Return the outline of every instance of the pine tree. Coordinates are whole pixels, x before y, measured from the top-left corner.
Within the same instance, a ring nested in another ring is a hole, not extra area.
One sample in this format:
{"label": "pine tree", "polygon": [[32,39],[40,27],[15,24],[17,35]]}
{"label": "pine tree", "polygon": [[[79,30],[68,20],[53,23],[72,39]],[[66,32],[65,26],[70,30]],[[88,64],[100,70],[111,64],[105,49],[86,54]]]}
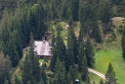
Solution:
{"label": "pine tree", "polygon": [[43,84],[47,84],[47,78],[44,68],[41,68],[41,78],[42,78],[40,82],[42,83],[43,81]]}
{"label": "pine tree", "polygon": [[117,84],[117,81],[115,80],[117,80],[115,76],[115,73],[111,64],[110,62],[108,68],[108,69],[105,75],[107,82],[106,80],[106,84]]}
{"label": "pine tree", "polygon": [[92,36],[95,40],[96,42],[101,43],[102,41],[101,37],[100,30],[98,26],[97,22],[95,22],[94,27],[92,32]]}
{"label": "pine tree", "polygon": [[57,30],[57,35],[56,40],[54,44],[54,46],[52,50],[52,54],[53,52],[52,56],[53,55],[51,60],[50,67],[52,71],[54,71],[56,62],[58,57],[60,61],[64,61],[66,57],[66,48],[62,38],[60,34],[61,33],[61,29],[60,26]]}
{"label": "pine tree", "polygon": [[10,31],[10,26],[9,21],[13,20],[12,19],[12,17],[10,20],[9,16],[10,18],[9,13],[9,12],[7,8],[5,9],[4,9],[3,13],[4,11],[2,18],[0,22],[0,41],[1,41],[0,45],[0,49],[3,53],[4,52],[5,55],[9,54],[8,53],[8,39],[9,41],[11,34],[10,36],[11,29]]}
{"label": "pine tree", "polygon": [[[96,17],[94,10],[93,10],[91,5],[84,2],[83,3],[84,5],[81,4],[80,6],[79,13],[80,24],[81,24],[80,30],[80,34],[79,34],[81,37],[81,32],[84,32],[85,37],[86,35],[90,35],[91,32],[89,31],[93,29],[94,22]],[[81,3],[81,2],[80,1],[80,3]]]}
{"label": "pine tree", "polygon": [[56,63],[55,70],[55,74],[53,83],[56,84],[65,84],[66,82],[66,78],[65,80],[66,75],[66,71],[64,65],[64,63],[59,60],[58,58]]}
{"label": "pine tree", "polygon": [[79,19],[79,13],[78,15],[79,9],[79,0],[72,0],[71,3],[71,13],[73,20],[74,21],[78,21]]}
{"label": "pine tree", "polygon": [[84,66],[83,61],[83,57],[85,57],[85,55],[84,44],[81,42],[78,49],[78,57],[77,55],[78,59],[78,68],[80,72],[83,70],[83,64]]}
{"label": "pine tree", "polygon": [[89,84],[90,82],[90,80],[88,74],[88,69],[86,56],[83,57],[82,66],[82,72],[81,77],[83,81],[85,81],[86,84]]}
{"label": "pine tree", "polygon": [[112,11],[111,7],[112,9],[111,0],[104,0],[106,1],[102,0],[104,1],[100,1],[98,9],[98,16],[101,21],[103,24],[105,30],[110,30],[109,24],[111,16],[112,16],[111,11]]}
{"label": "pine tree", "polygon": [[13,68],[14,67],[16,67],[17,66],[19,61],[19,57],[16,47],[15,43],[16,44],[15,34],[14,36],[15,33],[11,33],[11,39],[9,39],[8,46],[8,51],[9,49],[8,54],[11,60]]}
{"label": "pine tree", "polygon": [[66,53],[66,49],[65,45],[61,36],[61,27],[59,26],[57,30],[56,44],[55,48],[57,52],[56,56],[57,54],[57,57],[61,60],[59,61],[64,61]]}
{"label": "pine tree", "polygon": [[67,0],[63,0],[62,5],[61,11],[62,9],[61,13],[62,11],[61,15],[63,19],[68,19],[68,5]]}
{"label": "pine tree", "polygon": [[28,17],[27,22],[28,27],[30,27],[28,31],[28,32],[32,32],[34,37],[34,39],[38,40],[42,38],[40,37],[43,36],[45,32],[46,30],[47,32],[47,23],[48,23],[47,19],[48,21],[46,12],[43,2],[42,4],[42,0],[39,0],[41,1],[37,4],[39,5],[34,5],[28,12],[27,19]]}
{"label": "pine tree", "polygon": [[[33,64],[34,63],[33,68],[33,72],[32,76],[33,74],[33,80],[36,82],[34,83],[39,83],[41,78],[40,73],[40,65],[38,60],[38,56],[34,55],[34,60]],[[45,82],[45,84],[46,84],[46,83]]]}
{"label": "pine tree", "polygon": [[55,47],[53,45],[52,54],[50,65],[50,68],[53,72],[55,70],[55,66],[57,58],[56,51]]}
{"label": "pine tree", "polygon": [[27,84],[28,82],[32,80],[32,67],[31,62],[32,64],[30,57],[27,55],[24,61],[24,64],[22,70],[22,80],[23,84]]}
{"label": "pine tree", "polygon": [[94,50],[91,43],[90,38],[88,36],[87,41],[85,50],[85,54],[87,59],[87,63],[89,67],[93,67],[95,62],[94,55],[95,55]]}
{"label": "pine tree", "polygon": [[66,58],[67,63],[65,64],[67,64],[67,68],[71,65],[75,63],[76,63],[77,59],[77,43],[76,38],[74,34],[73,27],[73,25],[72,18],[70,22],[69,21],[70,27],[69,29],[68,27],[68,35],[67,48],[67,58],[66,56],[67,60]]}
{"label": "pine tree", "polygon": [[75,84],[76,76],[76,72],[74,66],[70,66],[70,68],[68,74],[68,80],[69,84],[71,84],[69,83]]}
{"label": "pine tree", "polygon": [[32,63],[31,62],[32,70],[32,74],[33,80],[30,82],[35,81],[33,82],[38,83],[40,80],[40,73],[39,75],[40,71],[40,66],[38,65],[40,65],[38,61],[38,55],[37,57],[34,51],[34,42],[33,38],[32,33],[31,34],[30,39],[31,37],[30,44],[29,56]]}
{"label": "pine tree", "polygon": [[[28,83],[29,80],[31,83],[39,83],[41,78],[40,77],[40,66],[38,65],[40,65],[38,61],[38,57],[35,55],[34,48],[34,42],[33,37],[31,32],[30,48],[28,55],[27,54],[26,58],[24,62],[23,71],[22,78],[24,79],[22,79],[24,84]],[[29,71],[28,73],[26,72]]]}

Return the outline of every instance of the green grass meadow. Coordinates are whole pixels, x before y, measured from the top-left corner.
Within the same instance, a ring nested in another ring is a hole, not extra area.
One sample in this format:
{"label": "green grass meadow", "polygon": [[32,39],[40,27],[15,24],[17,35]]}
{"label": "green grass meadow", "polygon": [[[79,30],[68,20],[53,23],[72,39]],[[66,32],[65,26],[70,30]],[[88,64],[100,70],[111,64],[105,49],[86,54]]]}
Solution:
{"label": "green grass meadow", "polygon": [[[116,78],[119,79],[116,81],[120,84],[124,84],[125,82],[125,64],[124,66],[125,63],[122,58],[122,54],[121,50],[115,49],[110,49],[112,50],[108,49],[106,50],[101,50],[97,52],[96,51],[95,58],[96,61],[95,66],[95,70],[96,70],[104,74],[106,73],[108,66],[108,65],[110,62],[113,66],[114,70],[116,74]],[[98,83],[100,80],[98,77],[94,76],[94,80]]]}

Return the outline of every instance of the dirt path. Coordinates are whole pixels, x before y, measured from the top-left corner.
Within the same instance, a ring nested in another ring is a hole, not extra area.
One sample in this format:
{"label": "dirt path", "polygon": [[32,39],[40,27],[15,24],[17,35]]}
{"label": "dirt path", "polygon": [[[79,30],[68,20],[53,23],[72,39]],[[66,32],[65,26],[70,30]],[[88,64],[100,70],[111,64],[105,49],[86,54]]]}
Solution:
{"label": "dirt path", "polygon": [[95,74],[105,80],[106,80],[105,77],[105,75],[101,73],[90,68],[88,68],[88,71]]}

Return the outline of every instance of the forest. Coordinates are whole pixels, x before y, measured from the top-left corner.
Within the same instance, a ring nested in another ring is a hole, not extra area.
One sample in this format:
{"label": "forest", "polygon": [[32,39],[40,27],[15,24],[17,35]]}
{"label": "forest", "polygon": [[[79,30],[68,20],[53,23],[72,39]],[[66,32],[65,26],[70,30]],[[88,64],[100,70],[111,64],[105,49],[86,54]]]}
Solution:
{"label": "forest", "polygon": [[[125,0],[0,0],[0,84],[124,84],[125,82],[124,77],[125,79]],[[43,41],[42,39],[45,35],[48,30],[52,32],[51,38],[49,40],[51,47],[51,55],[49,59],[45,56],[39,57],[38,53],[34,52],[35,45],[33,41]]]}

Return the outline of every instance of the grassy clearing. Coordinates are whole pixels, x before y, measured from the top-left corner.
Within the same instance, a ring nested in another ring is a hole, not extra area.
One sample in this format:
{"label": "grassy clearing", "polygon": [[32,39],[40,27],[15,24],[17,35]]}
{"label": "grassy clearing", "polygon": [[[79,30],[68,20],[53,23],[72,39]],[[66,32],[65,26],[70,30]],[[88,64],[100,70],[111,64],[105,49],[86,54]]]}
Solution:
{"label": "grassy clearing", "polygon": [[39,59],[39,63],[44,62],[44,59]]}
{"label": "grassy clearing", "polygon": [[[122,58],[121,52],[122,51],[118,49],[114,49],[110,50],[108,49],[106,50],[100,50],[98,53],[97,51],[95,57],[96,61],[95,66],[95,70],[96,70],[103,73],[104,74],[105,74],[109,63],[112,63],[114,70],[116,74],[116,76],[118,80],[117,82],[120,84],[124,84],[125,82],[124,77],[125,79],[125,64],[124,66],[125,63]],[[96,82],[98,82],[99,81],[97,77],[95,77]]]}
{"label": "grassy clearing", "polygon": [[[91,80],[91,83],[95,82],[96,84],[100,84],[99,83],[101,79],[100,77],[92,73],[89,73],[89,76]],[[102,80],[103,80],[103,79],[102,78]]]}

